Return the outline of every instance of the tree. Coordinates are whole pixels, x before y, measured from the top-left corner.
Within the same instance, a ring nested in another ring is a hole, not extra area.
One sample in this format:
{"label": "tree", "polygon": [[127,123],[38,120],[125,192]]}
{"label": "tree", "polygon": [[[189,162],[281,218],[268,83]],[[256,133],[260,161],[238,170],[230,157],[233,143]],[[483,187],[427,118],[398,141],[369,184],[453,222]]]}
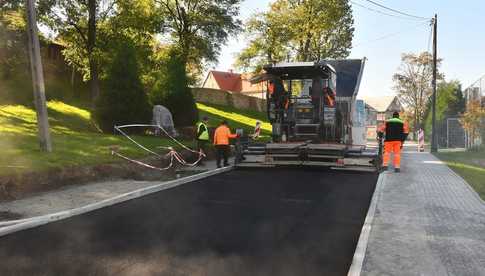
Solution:
{"label": "tree", "polygon": [[116,54],[113,61],[108,70],[103,92],[96,101],[96,107],[94,113],[94,117],[100,128],[106,132],[112,132],[114,125],[120,125],[134,123],[146,123],[150,121],[151,111],[147,96],[143,88],[139,73],[139,66],[136,57],[136,51],[134,46],[129,42],[120,44],[115,50]]}
{"label": "tree", "polygon": [[151,104],[156,105],[160,104],[168,108],[172,113],[175,125],[179,127],[182,126],[193,126],[196,122],[198,118],[198,113],[193,96],[188,85],[189,81],[187,75],[184,60],[181,53],[175,48],[169,48],[163,51],[162,64],[156,81],[149,95]]}
{"label": "tree", "polygon": [[162,29],[163,17],[157,12],[154,0],[47,0],[39,7],[46,11],[43,21],[58,35],[57,40],[61,41],[66,47],[63,52],[67,61],[84,75],[85,80],[89,80],[91,93],[93,101],[100,95],[99,84],[105,76],[104,68],[108,68],[113,56],[111,49],[117,48],[119,44],[128,41],[135,47],[142,72],[149,70],[153,44],[157,32]]}
{"label": "tree", "polygon": [[159,5],[162,16],[166,18],[166,23],[164,27],[168,35],[171,42],[176,43],[180,56],[187,69],[192,69],[200,72],[202,62],[213,62],[217,60],[221,46],[225,43],[230,35],[235,34],[240,30],[241,22],[235,18],[239,13],[239,8],[240,0],[156,0]]}
{"label": "tree", "polygon": [[249,45],[239,54],[236,66],[246,69],[249,67],[256,68],[262,64],[280,61],[287,59],[298,61],[312,61],[330,58],[342,58],[349,55],[354,32],[352,11],[348,0],[310,0],[306,1],[296,0],[276,0],[270,7],[270,11],[266,13],[256,14],[247,22],[247,34],[250,41]]}
{"label": "tree", "polygon": [[[465,111],[465,101],[461,87],[460,81],[455,80],[448,82],[445,81],[438,83],[437,89],[436,110],[436,120],[439,122],[449,117],[457,117]],[[431,102],[429,99],[427,109],[425,117],[425,130],[431,131],[432,118],[431,113]]]}
{"label": "tree", "polygon": [[99,55],[97,47],[98,37],[98,27],[102,22],[106,21],[108,17],[113,11],[115,0],[108,0],[104,1],[98,0],[51,0],[49,1],[43,1],[46,12],[45,16],[41,17],[46,24],[59,34],[66,46],[64,53],[68,62],[80,69],[89,80],[90,84],[91,97],[93,101],[100,95],[99,82]]}
{"label": "tree", "polygon": [[[432,71],[433,56],[428,52],[424,52],[419,54],[408,53],[402,55],[401,59],[402,61],[398,73],[394,74],[393,79],[395,84],[394,88],[396,91],[400,100],[411,112],[413,119],[412,123],[414,130],[421,126],[424,119],[426,110],[428,105],[428,101],[431,96],[432,92],[431,82],[433,69]],[[437,78],[442,80],[442,75],[438,73]],[[441,62],[441,58],[437,62],[439,67]]]}
{"label": "tree", "polygon": [[480,127],[485,119],[485,107],[481,105],[480,100],[471,100],[467,105],[466,111],[464,112],[462,117],[460,121],[464,128],[467,132],[469,137],[469,141],[471,141],[473,147],[474,141],[479,137],[480,133]]}
{"label": "tree", "polygon": [[[290,51],[289,42],[292,34],[288,32],[289,26],[287,26],[289,21],[288,16],[278,11],[278,12],[259,13],[252,16],[246,24],[246,36],[250,41],[249,45],[238,54],[235,66],[244,70],[251,69],[254,71],[260,71],[263,65],[277,61],[281,61],[286,59]],[[272,9],[277,10],[280,6],[274,5]]]}
{"label": "tree", "polygon": [[[155,8],[155,2],[152,0],[117,0],[115,9],[110,17],[104,24],[100,26],[100,34],[98,38],[99,62],[102,66],[110,64],[113,57],[111,53],[111,49],[115,48],[120,44],[128,42],[132,44],[136,51],[142,81],[146,89],[151,88],[154,82],[155,73],[160,70],[157,58],[157,51],[159,44],[157,40],[156,34],[164,20],[158,13]],[[101,74],[101,80],[105,76]]]}
{"label": "tree", "polygon": [[[26,27],[26,23],[24,19],[24,13],[19,10],[1,10],[0,15],[0,79],[7,79],[15,77],[16,74],[24,73],[29,70],[29,66],[27,58],[27,51],[26,46],[27,36],[25,31]],[[19,71],[18,68],[22,68]]]}

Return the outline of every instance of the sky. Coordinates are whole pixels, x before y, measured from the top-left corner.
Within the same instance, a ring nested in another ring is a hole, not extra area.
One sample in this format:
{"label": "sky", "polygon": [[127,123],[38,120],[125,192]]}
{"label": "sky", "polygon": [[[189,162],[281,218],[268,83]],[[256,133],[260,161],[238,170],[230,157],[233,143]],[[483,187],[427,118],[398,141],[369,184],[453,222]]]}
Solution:
{"label": "sky", "polygon": [[[438,14],[438,56],[443,59],[440,71],[445,74],[446,80],[459,80],[465,89],[485,74],[485,13],[485,0],[465,0],[461,1],[449,0],[373,0],[379,3],[391,8],[422,17],[431,17]],[[394,94],[392,76],[398,70],[402,53],[416,53],[431,50],[430,35],[431,28],[427,22],[392,17],[371,11],[365,8],[352,4],[355,28],[352,51],[349,58],[367,58],[362,79],[359,96],[381,96]],[[235,55],[248,44],[243,35],[231,38],[227,45],[223,47],[218,63],[213,69],[225,71],[232,68]],[[241,19],[245,20],[254,12],[268,10],[270,0],[244,0],[241,5]],[[381,9],[364,0],[351,0],[354,2],[372,9],[376,9],[388,13],[393,13]]]}

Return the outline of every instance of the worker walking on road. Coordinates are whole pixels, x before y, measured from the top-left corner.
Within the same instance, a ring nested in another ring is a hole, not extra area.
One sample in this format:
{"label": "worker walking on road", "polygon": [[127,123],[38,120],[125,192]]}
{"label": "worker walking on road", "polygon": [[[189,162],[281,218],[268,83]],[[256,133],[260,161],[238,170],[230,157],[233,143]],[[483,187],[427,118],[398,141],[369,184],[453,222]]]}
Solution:
{"label": "worker walking on road", "polygon": [[223,157],[224,163],[224,167],[229,166],[228,158],[230,151],[229,138],[236,138],[239,136],[236,134],[231,134],[231,133],[226,121],[222,121],[219,127],[215,131],[214,136],[214,140],[213,142],[216,149],[216,155],[217,167],[220,168],[221,166],[221,160]]}
{"label": "worker walking on road", "polygon": [[408,124],[400,119],[398,112],[393,112],[393,118],[388,120],[378,128],[378,135],[380,138],[384,138],[383,168],[383,170],[387,170],[390,158],[390,153],[393,152],[394,154],[394,164],[395,172],[400,172],[401,150],[406,139],[409,133],[409,129]]}

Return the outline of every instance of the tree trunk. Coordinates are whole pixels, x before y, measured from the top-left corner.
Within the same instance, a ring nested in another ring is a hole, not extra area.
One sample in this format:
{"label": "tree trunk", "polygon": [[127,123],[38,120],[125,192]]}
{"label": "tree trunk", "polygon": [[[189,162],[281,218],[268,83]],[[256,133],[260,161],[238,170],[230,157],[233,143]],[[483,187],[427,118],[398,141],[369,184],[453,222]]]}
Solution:
{"label": "tree trunk", "polygon": [[87,46],[89,63],[90,77],[90,90],[93,104],[99,95],[99,86],[98,71],[96,59],[94,55],[94,51],[96,44],[96,18],[97,0],[88,0],[88,11],[89,15],[88,24],[88,44]]}

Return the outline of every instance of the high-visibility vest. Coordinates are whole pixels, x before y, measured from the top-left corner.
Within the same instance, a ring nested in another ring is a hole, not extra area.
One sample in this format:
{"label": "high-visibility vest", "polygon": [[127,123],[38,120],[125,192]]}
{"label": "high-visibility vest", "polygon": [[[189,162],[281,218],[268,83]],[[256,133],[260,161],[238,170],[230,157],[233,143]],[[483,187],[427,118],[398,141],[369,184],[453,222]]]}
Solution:
{"label": "high-visibility vest", "polygon": [[388,120],[378,128],[378,132],[382,132],[385,133],[385,141],[403,141],[406,139],[407,135],[409,132],[409,128],[407,123],[398,118],[392,118]]}
{"label": "high-visibility vest", "polygon": [[206,125],[200,121],[197,125],[197,135],[199,132],[202,125],[203,127],[204,125],[205,129],[197,138],[197,139],[202,140],[208,141],[209,139],[209,134],[208,130],[207,125]]}
{"label": "high-visibility vest", "polygon": [[221,125],[215,130],[214,137],[214,142],[213,140],[214,145],[229,145],[229,139],[231,138],[235,138],[238,136],[235,134],[231,134],[230,129],[225,125]]}

